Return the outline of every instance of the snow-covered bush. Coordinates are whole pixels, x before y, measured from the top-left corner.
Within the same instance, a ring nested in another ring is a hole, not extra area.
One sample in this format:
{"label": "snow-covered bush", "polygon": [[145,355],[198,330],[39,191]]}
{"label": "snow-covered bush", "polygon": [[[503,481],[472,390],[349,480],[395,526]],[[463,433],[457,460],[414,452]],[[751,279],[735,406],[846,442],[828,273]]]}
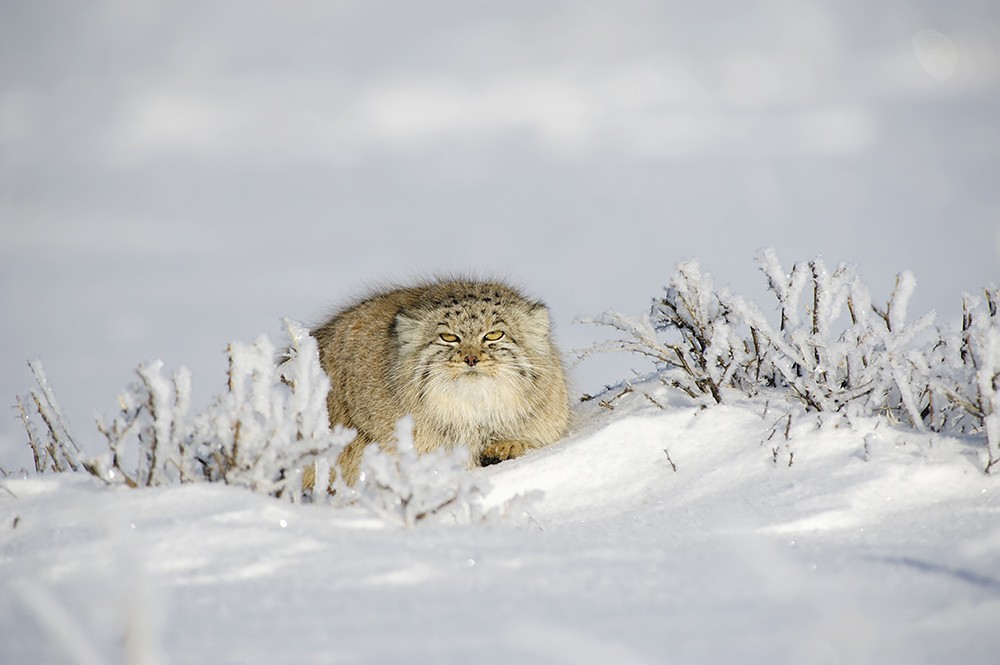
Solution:
{"label": "snow-covered bush", "polygon": [[874,305],[867,287],[859,279],[853,266],[842,264],[831,272],[821,259],[795,264],[787,273],[781,266],[774,251],[769,249],[758,253],[757,260],[766,277],[770,292],[777,298],[780,309],[780,322],[776,329],[759,308],[740,297],[726,293],[722,295],[750,331],[756,353],[753,365],[754,378],[763,377],[767,385],[784,388],[808,410],[853,414],[886,412],[900,418],[902,412],[914,427],[923,428],[913,393],[913,364],[908,354],[914,340],[933,323],[933,315],[929,314],[912,323],[906,323],[907,306],[915,285],[914,276],[906,271],[899,275],[892,295],[883,310]]}
{"label": "snow-covered bush", "polygon": [[160,360],[141,366],[137,371],[139,382],[129,386],[119,398],[119,411],[112,419],[99,420],[98,429],[106,440],[108,452],[88,459],[70,435],[39,361],[29,363],[40,387],[17,400],[33,453],[37,472],[83,469],[108,483],[140,487],[199,481],[224,482],[294,501],[300,499],[302,470],[319,458],[334,458],[353,437],[351,432],[329,430],[325,400],[330,383],[319,365],[316,342],[303,327],[286,321],[287,359],[278,365],[275,346],[265,335],[252,343],[231,343],[228,350],[229,361],[227,389],[213,399],[207,409],[191,415],[191,373],[183,367],[167,378]]}
{"label": "snow-covered bush", "polygon": [[[486,486],[476,477],[469,473],[469,452],[467,448],[441,449],[419,455],[414,445],[412,416],[405,416],[397,425],[392,453],[373,445],[364,451],[358,486],[352,490],[355,499],[388,521],[408,526],[424,522],[451,524],[487,523],[523,517],[537,493],[518,495],[500,506],[487,508],[485,502]],[[337,488],[339,493],[347,488]]]}
{"label": "snow-covered bush", "polygon": [[[679,266],[663,297],[654,301],[650,314],[642,319],[633,319],[615,312],[607,312],[589,322],[614,328],[625,337],[597,345],[592,350],[625,350],[649,357],[659,365],[663,381],[691,396],[709,395],[718,403],[722,402],[721,388],[733,381],[741,381],[750,361],[748,348],[740,342],[735,331],[732,308],[715,292],[710,275],[702,273],[696,261],[686,261]],[[657,333],[675,333],[679,339],[663,339]]]}
{"label": "snow-covered bush", "polygon": [[908,322],[906,311],[917,281],[908,270],[898,275],[895,286],[884,307],[876,304],[853,266],[842,264],[832,270],[819,258],[783,269],[773,248],[758,252],[756,259],[781,314],[774,323],[755,304],[724,289],[717,289],[695,261],[681,262],[662,296],[654,299],[648,315],[637,320],[611,311],[589,322],[613,328],[621,336],[586,350],[627,350],[653,359],[662,382],[693,397],[724,401],[727,390],[743,398],[766,394],[768,401],[780,396],[791,401],[789,408],[847,416],[882,415],[918,430],[985,432],[988,450],[988,472],[1000,459],[1000,318],[997,314],[998,290],[987,289],[984,298],[965,297],[962,330],[950,335],[934,327],[933,312]]}
{"label": "snow-covered bush", "polygon": [[[83,465],[83,454],[70,433],[64,417],[52,390],[40,361],[34,359],[28,363],[39,387],[30,391],[28,395],[18,395],[17,400],[18,411],[27,434],[29,444],[32,450],[34,465],[37,472],[51,471],[56,472],[80,470]],[[39,430],[36,419],[41,421],[45,429]]]}
{"label": "snow-covered bush", "polygon": [[988,449],[988,471],[1000,462],[1000,315],[997,308],[1000,303],[1000,289],[993,287],[985,289],[981,297],[967,295],[963,296],[963,316],[960,328],[939,336],[921,352],[913,354],[920,368],[924,386],[921,396],[922,413],[929,428],[936,431],[985,432]]}

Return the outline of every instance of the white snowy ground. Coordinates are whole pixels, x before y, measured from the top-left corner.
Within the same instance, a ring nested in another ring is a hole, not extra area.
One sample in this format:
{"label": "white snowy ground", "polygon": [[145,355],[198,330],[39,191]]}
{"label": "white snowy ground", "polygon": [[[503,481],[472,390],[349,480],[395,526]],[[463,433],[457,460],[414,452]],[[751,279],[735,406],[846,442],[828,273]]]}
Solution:
{"label": "white snowy ground", "polygon": [[[836,428],[803,417],[789,429],[749,407],[698,408],[645,386],[606,409],[593,401],[582,405],[574,435],[547,450],[484,470],[497,501],[517,492],[540,488],[545,496],[530,510],[535,524],[453,527],[388,525],[361,510],[289,504],[226,486],[194,485],[146,490],[107,489],[88,477],[66,475],[3,480],[0,492],[0,663],[22,663],[615,663],[997,663],[1000,651],[1000,479],[984,475],[979,441],[922,436],[871,422]],[[640,393],[644,390],[665,406],[662,410]]]}

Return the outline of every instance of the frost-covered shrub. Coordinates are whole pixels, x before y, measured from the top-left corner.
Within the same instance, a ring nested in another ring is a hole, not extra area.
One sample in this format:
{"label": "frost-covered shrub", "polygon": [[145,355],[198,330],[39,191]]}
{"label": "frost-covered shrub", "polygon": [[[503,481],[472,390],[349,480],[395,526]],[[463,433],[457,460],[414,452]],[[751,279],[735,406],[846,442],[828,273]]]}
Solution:
{"label": "frost-covered shrub", "polygon": [[775,326],[756,305],[724,289],[715,290],[711,277],[692,260],[680,264],[662,296],[654,300],[648,317],[636,320],[610,311],[592,322],[611,327],[625,335],[596,348],[626,350],[653,358],[665,383],[694,396],[706,395],[721,403],[724,390],[735,388],[750,397],[767,388],[780,388],[809,410],[836,412],[857,401],[861,411],[879,411],[890,407],[896,394],[916,426],[921,422],[909,389],[912,363],[906,356],[907,345],[933,321],[929,315],[910,325],[905,322],[906,306],[915,282],[909,273],[900,274],[893,295],[883,311],[872,305],[870,295],[851,266],[841,265],[831,272],[821,259],[796,264],[786,273],[772,249],[760,252],[756,258],[778,303],[781,317]]}
{"label": "frost-covered shrub", "polygon": [[392,451],[386,451],[375,445],[369,446],[364,452],[358,486],[352,490],[354,499],[388,521],[410,526],[425,522],[456,524],[488,523],[525,516],[527,509],[538,493],[519,494],[502,505],[487,509],[485,502],[486,487],[480,479],[469,473],[469,452],[467,448],[441,449],[419,455],[414,445],[412,416],[405,416],[397,424]]}
{"label": "frost-covered shrub", "polygon": [[907,306],[915,285],[915,278],[908,271],[899,275],[892,295],[883,310],[873,304],[868,289],[857,276],[854,267],[842,263],[831,272],[821,259],[795,264],[787,272],[781,267],[774,250],[759,252],[756,259],[767,279],[769,290],[777,298],[780,310],[780,323],[775,328],[759,308],[740,297],[726,293],[722,296],[748,328],[756,352],[752,370],[758,383],[763,379],[767,385],[786,389],[809,410],[828,412],[905,414],[912,425],[921,430],[922,424],[913,393],[913,363],[907,354],[914,340],[933,323],[933,315],[927,315],[912,323],[906,323]]}
{"label": "frost-covered shrub", "polygon": [[[39,472],[51,471],[56,472],[80,470],[83,465],[83,454],[70,433],[40,361],[34,359],[28,363],[38,386],[26,395],[18,395],[17,400],[18,410],[28,437],[29,444],[32,450],[35,469]],[[38,429],[38,419],[45,426],[44,430]]]}
{"label": "frost-covered shrub", "polygon": [[735,381],[743,382],[743,376],[751,363],[750,349],[740,341],[731,307],[714,289],[710,275],[702,272],[694,260],[680,264],[663,297],[654,300],[650,313],[644,318],[634,319],[615,312],[607,312],[588,322],[613,328],[624,336],[598,345],[589,350],[624,350],[649,357],[658,365],[664,382],[694,397],[708,394],[718,403],[722,401],[721,388]]}
{"label": "frost-covered shrub", "polygon": [[85,463],[86,468],[98,477],[112,483],[123,483],[133,487],[158,485],[180,481],[190,481],[200,475],[196,456],[197,448],[189,420],[191,376],[187,369],[182,367],[169,378],[163,376],[163,362],[153,361],[136,369],[140,382],[129,386],[118,398],[120,410],[110,421],[98,420],[97,427],[106,439],[109,452]]}
{"label": "frost-covered shrub", "polygon": [[107,441],[107,453],[86,459],[70,435],[38,361],[30,363],[40,388],[18,398],[19,409],[26,428],[38,472],[84,469],[108,483],[139,487],[198,481],[223,482],[294,501],[301,497],[301,474],[317,458],[333,458],[354,437],[350,432],[330,431],[325,402],[330,383],[319,365],[316,343],[304,328],[287,321],[288,357],[279,366],[274,345],[265,335],[251,344],[234,343],[229,346],[228,387],[201,412],[191,415],[191,374],[184,368],[164,377],[162,362],[156,361],[137,368],[139,380],[119,396],[119,412],[109,419],[98,420],[98,428]]}
{"label": "frost-covered shrub", "polygon": [[960,328],[941,335],[914,357],[920,366],[924,387],[920,396],[923,416],[929,428],[936,431],[985,432],[989,452],[988,471],[1000,461],[1000,315],[997,308],[1000,303],[1000,289],[993,287],[985,289],[981,297],[963,296],[963,316]]}
{"label": "frost-covered shrub", "polygon": [[714,285],[710,276],[691,260],[680,264],[661,297],[654,299],[649,314],[637,320],[611,311],[589,322],[611,327],[622,336],[587,350],[626,350],[653,359],[662,382],[695,397],[709,397],[721,403],[727,391],[752,398],[766,392],[767,398],[784,396],[800,409],[851,416],[882,415],[920,430],[985,432],[989,451],[987,471],[1000,461],[1000,316],[996,315],[1000,294],[995,288],[986,290],[983,298],[965,297],[962,331],[949,334],[934,328],[933,312],[908,322],[906,311],[917,281],[908,270],[898,275],[893,291],[884,307],[876,304],[853,266],[842,264],[832,270],[820,259],[795,264],[788,270],[782,267],[773,249],[760,251],[756,258],[780,312],[777,322],[769,319],[757,305]]}

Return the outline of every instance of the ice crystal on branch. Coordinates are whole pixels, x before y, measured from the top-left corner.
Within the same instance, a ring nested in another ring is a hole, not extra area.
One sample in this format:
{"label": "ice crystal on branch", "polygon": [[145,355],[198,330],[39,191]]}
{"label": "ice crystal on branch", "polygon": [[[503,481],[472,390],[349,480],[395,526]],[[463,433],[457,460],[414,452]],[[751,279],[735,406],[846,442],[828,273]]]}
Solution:
{"label": "ice crystal on branch", "polygon": [[528,507],[537,497],[538,493],[518,495],[499,506],[489,509],[485,505],[486,490],[482,480],[469,473],[469,451],[466,447],[444,448],[420,454],[414,446],[412,416],[405,416],[397,425],[393,444],[387,451],[373,444],[365,450],[361,468],[361,479],[355,492],[361,502],[386,520],[411,527],[426,522],[445,524],[470,524],[520,518],[525,515]]}
{"label": "ice crystal on branch", "polygon": [[[70,434],[68,426],[49,383],[41,362],[36,359],[28,363],[38,386],[27,395],[17,396],[17,403],[19,414],[27,433],[36,471],[42,472],[48,470],[55,472],[78,470],[82,465],[82,453]],[[44,431],[38,428],[38,419],[44,426]]]}
{"label": "ice crystal on branch", "polygon": [[85,462],[86,470],[110,483],[123,483],[132,487],[151,486],[190,480],[197,473],[194,469],[196,462],[188,435],[190,428],[188,421],[190,405],[191,377],[189,370],[182,367],[173,374],[170,380],[163,376],[163,362],[153,361],[136,369],[140,382],[129,386],[119,398],[120,412],[109,422],[98,419],[98,430],[105,436],[109,453]]}
{"label": "ice crystal on branch", "polygon": [[[687,261],[680,265],[662,297],[654,301],[649,315],[641,319],[633,319],[615,312],[606,312],[599,317],[584,321],[612,328],[621,334],[620,338],[599,344],[585,351],[585,355],[594,351],[623,350],[646,356],[658,365],[663,381],[693,397],[704,395],[711,396],[717,403],[722,401],[721,391],[748,362],[748,349],[738,343],[733,324],[731,308],[714,290],[710,275],[702,273],[696,261]],[[664,339],[660,334],[680,339]]]}
{"label": "ice crystal on branch", "polygon": [[923,414],[931,428],[939,431],[982,432],[986,436],[988,452],[987,470],[992,470],[1000,461],[1000,315],[997,308],[1000,303],[1000,289],[993,287],[984,290],[981,297],[963,296],[963,316],[960,328],[942,336],[923,352],[913,354],[921,366],[925,386],[922,396]]}
{"label": "ice crystal on branch", "polygon": [[779,305],[780,323],[776,329],[756,306],[735,295],[723,296],[749,329],[757,352],[755,370],[770,386],[784,388],[808,410],[829,412],[896,413],[905,412],[912,425],[919,429],[923,426],[911,394],[911,363],[905,354],[909,344],[933,322],[933,315],[928,315],[909,325],[905,324],[905,310],[915,282],[911,273],[902,273],[897,279],[897,285],[883,311],[872,305],[870,294],[852,266],[841,264],[832,273],[821,259],[796,264],[786,273],[772,249],[758,253],[757,260]]}

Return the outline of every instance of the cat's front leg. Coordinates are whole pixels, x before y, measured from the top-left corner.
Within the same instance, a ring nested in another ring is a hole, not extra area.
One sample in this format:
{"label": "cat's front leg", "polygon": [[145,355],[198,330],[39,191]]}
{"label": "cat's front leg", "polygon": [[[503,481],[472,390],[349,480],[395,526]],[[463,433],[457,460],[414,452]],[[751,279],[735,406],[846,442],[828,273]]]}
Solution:
{"label": "cat's front leg", "polygon": [[522,440],[500,440],[487,445],[481,452],[479,456],[479,462],[481,466],[487,466],[518,457],[534,447],[530,442]]}

